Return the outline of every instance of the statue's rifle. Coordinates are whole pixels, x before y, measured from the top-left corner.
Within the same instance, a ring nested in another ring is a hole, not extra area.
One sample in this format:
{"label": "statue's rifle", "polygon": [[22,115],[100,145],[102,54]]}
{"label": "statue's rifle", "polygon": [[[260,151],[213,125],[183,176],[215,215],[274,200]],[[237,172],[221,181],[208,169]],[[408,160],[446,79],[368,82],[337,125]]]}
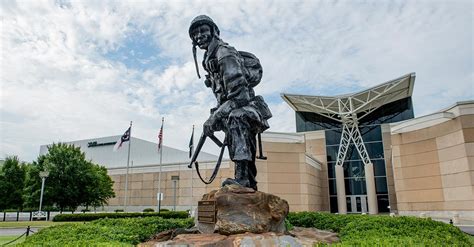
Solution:
{"label": "statue's rifle", "polygon": [[259,133],[257,134],[258,142],[259,152],[259,156],[255,157],[258,159],[265,160],[267,160],[267,157],[263,155],[263,150],[261,138],[261,133]]}
{"label": "statue's rifle", "polygon": [[[212,183],[215,178],[216,177],[221,164],[224,151],[227,145],[225,140],[223,144],[217,137],[215,137],[212,133],[210,136],[206,136],[203,132],[196,147],[196,149],[188,166],[188,168],[192,168],[193,162],[195,166],[197,173],[199,177],[203,183],[208,184]],[[197,158],[204,144],[207,137],[208,137],[217,145],[221,148],[220,154],[213,172],[209,180],[210,181],[205,181],[200,174],[199,165]]]}
{"label": "statue's rifle", "polygon": [[[216,137],[212,134],[210,136],[206,136],[203,132],[202,134],[196,147],[196,148],[195,152],[194,152],[189,165],[188,164],[188,168],[192,168],[193,162],[195,166],[197,173],[199,177],[203,183],[208,184],[212,183],[213,181],[216,177],[222,161],[223,155],[225,148],[227,145],[226,141],[223,143]],[[199,163],[197,160],[199,154],[205,142],[207,137],[209,137],[215,144],[221,148],[221,149],[216,165],[212,174],[209,180],[207,181],[203,179],[200,173],[199,167]],[[258,132],[257,139],[258,137],[259,154],[256,158],[258,159],[265,160],[267,159],[267,157],[263,155],[262,143],[261,138],[261,134],[259,133]]]}

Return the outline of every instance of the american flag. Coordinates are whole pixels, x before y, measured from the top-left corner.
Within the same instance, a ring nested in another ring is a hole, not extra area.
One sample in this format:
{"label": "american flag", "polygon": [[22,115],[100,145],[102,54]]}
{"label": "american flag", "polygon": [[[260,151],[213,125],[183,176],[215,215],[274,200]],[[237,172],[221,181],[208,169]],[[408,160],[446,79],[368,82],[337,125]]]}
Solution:
{"label": "american flag", "polygon": [[162,125],[160,129],[160,131],[158,135],[159,142],[158,143],[158,149],[157,149],[159,152],[162,147],[163,133],[163,119],[162,121]]}
{"label": "american flag", "polygon": [[129,141],[130,139],[131,127],[129,127],[121,137],[120,140],[118,140],[114,146],[113,150],[116,151],[121,147],[123,143]]}

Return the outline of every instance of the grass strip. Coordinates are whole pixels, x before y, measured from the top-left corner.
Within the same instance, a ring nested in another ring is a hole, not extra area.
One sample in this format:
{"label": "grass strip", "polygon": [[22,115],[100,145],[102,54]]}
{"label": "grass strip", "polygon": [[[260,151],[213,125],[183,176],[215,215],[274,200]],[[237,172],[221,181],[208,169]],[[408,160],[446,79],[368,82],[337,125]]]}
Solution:
{"label": "grass strip", "polygon": [[[9,242],[17,238],[19,236],[17,235],[8,235],[6,236],[0,236],[0,246]],[[13,246],[15,244],[21,243],[27,238],[24,236],[22,237],[16,241],[10,244]]]}
{"label": "grass strip", "polygon": [[426,219],[402,216],[400,217],[378,216],[366,215],[341,215],[319,212],[299,212],[289,214],[288,219],[289,223],[294,226],[309,227],[313,227],[324,230],[331,230],[337,232],[341,240],[340,246],[370,246],[374,245],[381,246],[471,246],[470,239],[459,228],[442,222]]}
{"label": "grass strip", "polygon": [[41,230],[38,233],[34,234],[21,244],[19,246],[114,246],[124,246],[135,245],[145,241],[158,232],[176,228],[188,228],[194,225],[193,218],[183,219],[164,219],[160,217],[145,217],[142,218],[101,219],[89,222],[79,223],[70,223],[48,227]]}
{"label": "grass strip", "polygon": [[47,227],[55,225],[63,224],[69,222],[62,222],[42,221],[16,221],[10,222],[6,221],[8,222],[0,222],[0,228],[26,228],[27,226],[36,227]]}

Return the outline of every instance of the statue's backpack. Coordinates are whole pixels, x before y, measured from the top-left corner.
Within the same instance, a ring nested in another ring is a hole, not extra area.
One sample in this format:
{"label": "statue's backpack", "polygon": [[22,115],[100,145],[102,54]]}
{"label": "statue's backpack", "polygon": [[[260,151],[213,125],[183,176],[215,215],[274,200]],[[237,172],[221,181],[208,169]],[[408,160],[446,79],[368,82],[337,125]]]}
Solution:
{"label": "statue's backpack", "polygon": [[[263,74],[263,69],[258,58],[253,54],[249,52],[242,51],[238,51],[243,60],[243,62],[245,69],[245,76],[250,87],[254,87],[259,84],[262,78]],[[251,104],[258,109],[260,114],[264,120],[271,119],[272,115],[268,106],[265,102],[262,96],[258,95],[253,97]]]}
{"label": "statue's backpack", "polygon": [[247,80],[247,81],[252,88],[259,84],[262,78],[263,74],[263,69],[258,58],[253,54],[249,52],[242,51],[238,51],[243,60],[243,63],[246,70],[245,72],[245,76]]}

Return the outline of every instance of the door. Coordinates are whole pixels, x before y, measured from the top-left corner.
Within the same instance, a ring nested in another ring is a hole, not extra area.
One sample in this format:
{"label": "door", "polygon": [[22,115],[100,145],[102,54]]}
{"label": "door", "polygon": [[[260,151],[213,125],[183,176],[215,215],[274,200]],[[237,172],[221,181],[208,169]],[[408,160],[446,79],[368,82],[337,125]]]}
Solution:
{"label": "door", "polygon": [[347,209],[348,213],[366,213],[368,212],[367,195],[352,195],[346,197]]}

